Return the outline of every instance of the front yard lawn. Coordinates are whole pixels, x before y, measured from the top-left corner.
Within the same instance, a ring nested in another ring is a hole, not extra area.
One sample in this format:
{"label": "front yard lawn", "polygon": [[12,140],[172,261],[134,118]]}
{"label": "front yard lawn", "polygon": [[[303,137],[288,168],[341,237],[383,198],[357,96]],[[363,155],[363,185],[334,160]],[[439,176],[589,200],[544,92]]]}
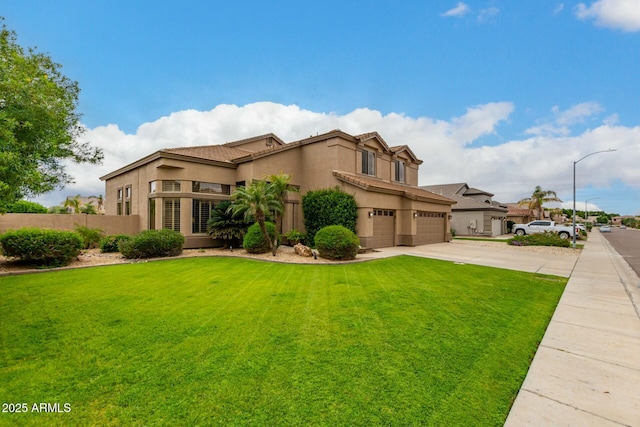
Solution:
{"label": "front yard lawn", "polygon": [[[0,413],[0,425],[138,425],[142,426],[193,425],[502,425],[566,283],[567,279],[404,256],[348,265],[291,265],[230,258],[193,258],[33,274],[0,278],[0,397],[3,403],[27,403],[28,413]],[[58,403],[61,413],[32,413],[33,403]]]}

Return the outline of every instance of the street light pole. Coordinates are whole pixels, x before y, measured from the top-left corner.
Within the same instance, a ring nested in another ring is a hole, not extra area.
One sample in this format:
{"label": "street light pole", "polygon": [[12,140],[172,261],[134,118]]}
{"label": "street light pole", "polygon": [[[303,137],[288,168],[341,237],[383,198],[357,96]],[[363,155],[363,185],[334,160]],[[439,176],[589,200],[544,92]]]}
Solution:
{"label": "street light pole", "polygon": [[576,249],[576,188],[576,164],[588,157],[596,154],[601,153],[617,151],[616,149],[609,149],[605,150],[593,152],[584,156],[578,160],[573,162],[573,248]]}
{"label": "street light pole", "polygon": [[594,197],[596,198],[592,198],[585,201],[585,224],[587,221],[588,215],[587,204],[589,201],[597,199],[600,199],[600,197]]}

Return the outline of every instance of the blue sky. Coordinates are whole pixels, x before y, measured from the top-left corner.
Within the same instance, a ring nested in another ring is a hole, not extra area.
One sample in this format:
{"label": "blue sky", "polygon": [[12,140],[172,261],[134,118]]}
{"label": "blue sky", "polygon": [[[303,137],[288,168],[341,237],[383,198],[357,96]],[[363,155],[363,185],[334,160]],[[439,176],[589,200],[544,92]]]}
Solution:
{"label": "blue sky", "polygon": [[0,12],[23,46],[36,46],[62,64],[64,73],[81,84],[80,108],[87,131],[84,138],[105,149],[105,163],[102,167],[68,166],[78,183],[36,199],[47,205],[60,203],[66,195],[104,193],[104,186],[98,177],[163,147],[214,144],[274,131],[287,142],[336,128],[352,133],[378,131],[392,145],[409,144],[422,161],[420,185],[462,182],[494,193],[496,201],[511,202],[530,195],[536,185],[556,191],[567,207],[572,206],[572,162],[592,152],[612,148],[619,151],[589,157],[577,165],[577,208],[584,209],[584,201],[590,198],[589,208],[624,214],[640,214],[640,64],[640,0],[563,1],[349,1],[300,2],[114,1],[0,1]]}

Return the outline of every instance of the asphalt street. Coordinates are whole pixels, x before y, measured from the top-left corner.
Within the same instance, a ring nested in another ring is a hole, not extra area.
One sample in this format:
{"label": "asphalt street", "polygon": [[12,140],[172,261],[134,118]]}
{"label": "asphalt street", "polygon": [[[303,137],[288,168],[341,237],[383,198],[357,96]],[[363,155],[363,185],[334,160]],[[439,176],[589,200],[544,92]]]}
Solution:
{"label": "asphalt street", "polygon": [[621,229],[617,227],[612,227],[612,231],[609,233],[602,233],[602,235],[625,260],[638,276],[640,276],[640,230],[630,229]]}

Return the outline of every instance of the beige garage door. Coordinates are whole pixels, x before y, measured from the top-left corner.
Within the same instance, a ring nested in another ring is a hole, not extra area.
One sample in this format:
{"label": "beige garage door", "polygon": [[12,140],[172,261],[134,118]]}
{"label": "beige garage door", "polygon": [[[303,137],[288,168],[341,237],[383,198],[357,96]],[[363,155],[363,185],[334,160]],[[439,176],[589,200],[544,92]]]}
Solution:
{"label": "beige garage door", "polygon": [[374,210],[373,225],[373,248],[391,247],[395,245],[395,212],[392,210]]}
{"label": "beige garage door", "polygon": [[445,242],[445,220],[444,213],[429,212],[419,211],[417,219],[417,230],[416,245]]}

